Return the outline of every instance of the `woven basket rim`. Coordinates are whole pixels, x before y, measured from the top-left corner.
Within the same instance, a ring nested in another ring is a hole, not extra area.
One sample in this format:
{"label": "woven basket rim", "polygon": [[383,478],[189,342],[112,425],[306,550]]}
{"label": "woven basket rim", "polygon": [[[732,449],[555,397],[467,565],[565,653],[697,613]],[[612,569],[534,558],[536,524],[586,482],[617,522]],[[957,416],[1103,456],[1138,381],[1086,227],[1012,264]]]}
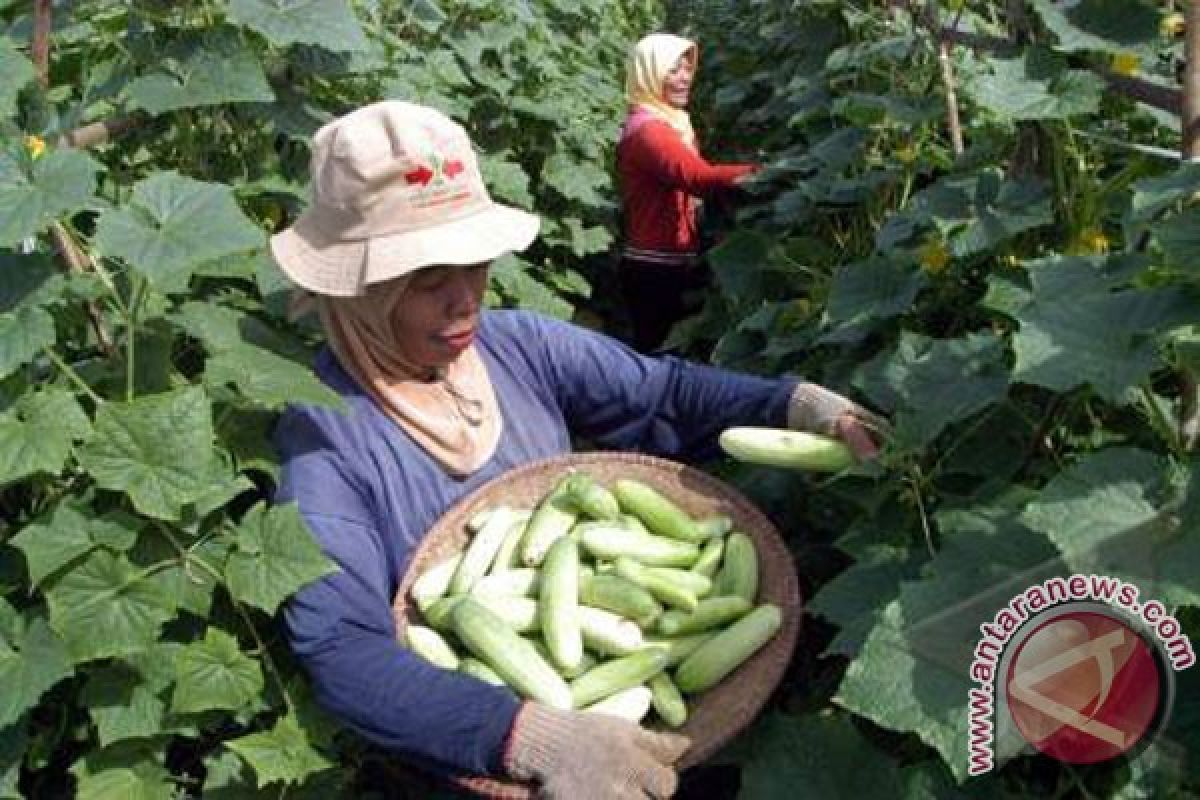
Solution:
{"label": "woven basket rim", "polygon": [[[798,638],[801,614],[801,601],[794,559],[783,537],[766,515],[730,484],[691,466],[660,457],[629,451],[582,451],[544,458],[518,466],[484,483],[455,502],[426,533],[412,557],[397,590],[395,609],[398,636],[417,612],[407,592],[414,579],[429,566],[461,548],[466,539],[464,524],[475,512],[499,503],[496,497],[506,486],[511,496],[514,486],[522,490],[540,487],[539,496],[568,469],[582,469],[609,485],[608,472],[650,483],[662,489],[690,513],[700,503],[708,503],[735,520],[734,528],[750,535],[760,554],[760,589],[756,604],[771,602],[781,607],[783,622],[777,636],[717,686],[688,701],[692,712],[680,732],[692,738],[692,744],[679,763],[680,770],[702,763],[754,721],[782,679]],[[520,796],[530,788],[506,781],[476,776],[458,783],[475,791],[495,796]]]}

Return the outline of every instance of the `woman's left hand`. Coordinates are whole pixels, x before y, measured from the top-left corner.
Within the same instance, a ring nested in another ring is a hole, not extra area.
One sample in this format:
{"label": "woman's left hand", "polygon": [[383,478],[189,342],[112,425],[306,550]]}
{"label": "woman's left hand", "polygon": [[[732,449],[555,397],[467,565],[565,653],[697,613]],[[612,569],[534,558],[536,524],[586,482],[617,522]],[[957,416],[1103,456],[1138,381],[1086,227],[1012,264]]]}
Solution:
{"label": "woman's left hand", "polygon": [[858,461],[871,460],[879,455],[879,447],[872,437],[872,431],[857,418],[851,414],[847,413],[837,419],[834,425],[833,435],[845,443]]}
{"label": "woman's left hand", "polygon": [[800,383],[796,387],[789,401],[787,417],[788,427],[834,437],[844,442],[859,461],[876,457],[879,452],[879,444],[891,431],[886,420],[849,399],[814,383]]}

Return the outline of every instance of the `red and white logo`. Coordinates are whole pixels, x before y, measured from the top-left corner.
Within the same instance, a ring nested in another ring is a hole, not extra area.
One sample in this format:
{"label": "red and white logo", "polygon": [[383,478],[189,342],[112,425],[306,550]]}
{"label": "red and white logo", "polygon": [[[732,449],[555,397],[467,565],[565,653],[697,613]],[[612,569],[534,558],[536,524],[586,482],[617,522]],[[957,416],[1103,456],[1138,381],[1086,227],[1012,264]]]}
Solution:
{"label": "red and white logo", "polygon": [[1131,750],[1150,733],[1164,701],[1164,684],[1152,645],[1118,617],[1099,611],[1081,610],[1058,614],[1034,628],[1012,655],[1004,684],[1010,713],[1021,735],[1041,752],[1068,763],[1087,764],[1108,760]]}

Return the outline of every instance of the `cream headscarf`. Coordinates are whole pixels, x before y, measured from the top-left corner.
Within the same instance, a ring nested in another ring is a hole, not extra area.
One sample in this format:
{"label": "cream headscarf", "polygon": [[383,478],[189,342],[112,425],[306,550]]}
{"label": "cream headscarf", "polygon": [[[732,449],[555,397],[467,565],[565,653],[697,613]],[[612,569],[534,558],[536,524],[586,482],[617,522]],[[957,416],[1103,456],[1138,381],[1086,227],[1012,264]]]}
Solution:
{"label": "cream headscarf", "polygon": [[626,94],[630,109],[630,118],[626,123],[627,132],[638,113],[648,113],[664,120],[679,132],[685,143],[694,149],[696,140],[688,112],[671,106],[664,98],[664,80],[681,56],[691,51],[694,61],[698,66],[698,50],[694,41],[672,34],[657,33],[644,36],[629,53],[626,68]]}
{"label": "cream headscarf", "polygon": [[447,366],[431,373],[403,360],[392,321],[410,278],[406,276],[368,287],[366,294],[358,297],[316,296],[317,307],[330,347],[342,366],[413,439],[454,477],[467,477],[487,462],[495,451],[504,424],[490,379],[474,344]]}

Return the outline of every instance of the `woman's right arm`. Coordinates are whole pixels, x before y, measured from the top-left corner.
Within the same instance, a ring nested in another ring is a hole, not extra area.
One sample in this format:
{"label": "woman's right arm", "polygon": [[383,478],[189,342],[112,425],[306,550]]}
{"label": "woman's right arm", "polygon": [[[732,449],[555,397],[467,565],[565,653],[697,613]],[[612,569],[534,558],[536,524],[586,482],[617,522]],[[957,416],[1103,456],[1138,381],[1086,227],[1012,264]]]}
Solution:
{"label": "woman's right arm", "polygon": [[500,756],[519,703],[511,692],[427,663],[397,643],[391,596],[400,576],[392,575],[383,532],[389,529],[387,520],[374,520],[354,480],[354,470],[309,416],[292,412],[287,415],[276,438],[283,452],[284,471],[277,502],[296,500],[315,538],[339,570],[303,588],[286,604],[284,616],[289,643],[311,678],[318,702],[341,721],[383,747],[426,762],[435,771],[495,772],[501,768]]}
{"label": "woman's right arm", "polygon": [[656,121],[645,122],[622,146],[624,150],[623,158],[627,160],[631,169],[650,175],[660,183],[693,195],[702,195],[734,187],[738,180],[758,169],[754,164],[714,164],[707,161],[693,149],[685,145],[677,132],[664,122]]}

